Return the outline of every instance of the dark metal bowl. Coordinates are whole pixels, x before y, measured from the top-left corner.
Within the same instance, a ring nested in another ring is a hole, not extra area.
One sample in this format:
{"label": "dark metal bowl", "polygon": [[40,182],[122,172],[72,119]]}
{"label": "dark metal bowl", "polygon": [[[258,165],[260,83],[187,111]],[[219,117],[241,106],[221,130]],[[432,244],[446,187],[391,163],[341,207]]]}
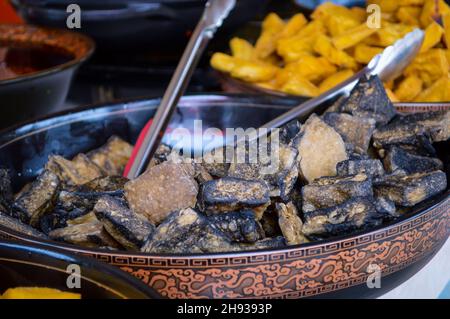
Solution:
{"label": "dark metal bowl", "polygon": [[[9,241],[0,241],[0,294],[9,288],[24,287],[38,287],[53,288],[69,292],[80,293],[83,299],[140,299],[159,298],[158,294],[150,288],[134,278],[111,266],[99,262],[94,259],[71,254],[66,251],[49,250],[48,247],[27,244],[27,245]],[[67,288],[67,281],[70,273],[67,269],[69,265],[78,265],[80,269],[80,287],[72,289]]]}
{"label": "dark metal bowl", "polygon": [[93,52],[95,46],[92,40],[83,35],[63,30],[37,27],[24,25],[0,24],[0,46],[12,46],[32,48],[38,48],[50,52],[61,52],[73,56],[69,61],[37,72],[21,75],[10,79],[0,80],[0,99],[1,103],[0,114],[0,129],[16,123],[49,113],[55,108],[63,103],[66,97],[75,71]]}
{"label": "dark metal bowl", "polygon": [[[318,242],[280,249],[249,252],[194,255],[157,255],[88,249],[34,238],[0,227],[0,236],[27,242],[38,242],[44,245],[91,256],[115,266],[137,277],[167,298],[238,298],[261,297],[279,298],[318,297],[376,297],[390,290],[409,278],[422,268],[442,246],[450,234],[450,190],[447,191],[416,207],[412,211],[396,221],[369,231]],[[69,157],[102,145],[113,133],[133,143],[139,131],[154,112],[160,100],[142,100],[115,104],[58,116],[25,125],[0,134],[0,163],[12,170],[16,190],[35,176],[46,161],[49,154],[56,153]],[[170,127],[181,126],[192,129],[194,119],[203,119],[203,128],[214,127],[221,129],[228,127],[258,127],[291,107],[296,101],[266,97],[225,95],[203,95],[184,97]],[[413,112],[450,108],[450,104],[397,104],[398,111]],[[377,264],[380,268],[382,276],[381,289],[369,289],[366,284],[369,264]]]}

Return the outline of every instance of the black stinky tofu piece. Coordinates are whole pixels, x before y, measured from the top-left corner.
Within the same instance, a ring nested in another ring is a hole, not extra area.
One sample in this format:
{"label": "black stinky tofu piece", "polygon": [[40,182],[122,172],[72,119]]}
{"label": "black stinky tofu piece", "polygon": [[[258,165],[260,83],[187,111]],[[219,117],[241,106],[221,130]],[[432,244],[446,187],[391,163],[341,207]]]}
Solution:
{"label": "black stinky tofu piece", "polygon": [[280,142],[283,144],[289,145],[291,142],[297,135],[300,131],[301,127],[301,125],[297,120],[293,120],[280,128],[279,135]]}
{"label": "black stinky tofu piece", "polygon": [[378,213],[382,216],[384,220],[391,220],[400,216],[400,214],[396,209],[395,203],[389,199],[385,197],[375,197],[374,205]]}
{"label": "black stinky tofu piece", "polygon": [[383,160],[384,165],[388,173],[400,173],[405,175],[409,175],[415,173],[434,171],[443,169],[443,164],[441,160],[437,158],[433,158],[415,155],[407,152],[399,147],[392,146],[388,148],[385,158]]}
{"label": "black stinky tofu piece", "polygon": [[143,217],[132,212],[128,207],[124,206],[121,202],[114,198],[109,196],[104,196],[99,199],[94,208],[95,214],[98,220],[102,222],[105,229],[112,237],[124,247],[129,250],[139,250],[148,238],[154,231],[155,227]]}
{"label": "black stinky tofu piece", "polygon": [[93,192],[97,192],[105,194],[107,193],[118,194],[122,191],[123,193],[123,189],[128,180],[127,178],[120,176],[108,176],[104,177],[100,177],[90,181],[88,183],[84,184],[77,188],[77,192],[86,192],[84,193]]}
{"label": "black stinky tofu piece", "polygon": [[270,197],[280,197],[284,200],[288,200],[290,194],[298,177],[298,151],[294,148],[284,144],[280,143],[276,149],[270,149],[268,153],[267,163],[261,163],[258,159],[258,163],[250,163],[249,159],[247,158],[245,163],[237,163],[236,159],[231,164],[227,176],[249,180],[262,180],[266,181],[270,188]]}
{"label": "black stinky tofu piece", "polygon": [[233,212],[210,216],[208,218],[209,222],[213,224],[223,233],[228,236],[231,241],[236,242],[242,242],[253,243],[265,237],[263,228],[259,222],[255,218],[254,212],[250,210],[245,210],[238,212]]}
{"label": "black stinky tofu piece", "polygon": [[325,176],[336,176],[336,164],[347,159],[348,159],[347,148],[340,134],[333,128],[320,119],[317,115],[313,114],[308,119],[302,127],[301,131],[293,141],[292,145],[297,148],[300,157],[299,172],[303,180],[310,182],[318,178]]}
{"label": "black stinky tofu piece", "polygon": [[1,212],[0,213],[0,225],[8,229],[10,229],[19,233],[23,234],[44,239],[47,239],[47,236],[41,232],[30,226],[21,222],[21,221],[15,218],[9,216]]}
{"label": "black stinky tofu piece", "polygon": [[364,118],[342,113],[325,113],[323,116],[323,120],[330,126],[334,128],[342,137],[345,143],[350,144],[355,152],[359,154],[364,154],[367,152],[373,132],[374,132],[376,123],[374,119],[370,118]]}
{"label": "black stinky tofu piece", "polygon": [[213,179],[213,178],[206,169],[202,163],[202,160],[187,158],[174,153],[170,153],[166,158],[166,162],[173,163],[179,165],[184,169],[187,174],[191,176],[200,184],[202,184]]}
{"label": "black stinky tofu piece", "polygon": [[408,126],[406,127],[415,126],[422,127],[427,134],[431,138],[432,142],[436,142],[445,141],[450,138],[450,110],[441,110],[443,111],[428,112],[424,112],[416,113],[400,116],[393,121],[392,125],[403,126]]}
{"label": "black stinky tofu piece", "polygon": [[376,226],[381,224],[382,220],[373,203],[373,198],[363,197],[354,197],[339,205],[332,207],[305,213],[305,221],[302,229],[304,234],[308,236],[317,236],[326,237],[346,234],[358,230]]}
{"label": "black stinky tofu piece", "polygon": [[88,223],[75,225],[57,229],[50,232],[49,236],[51,239],[89,248],[96,248],[105,247],[120,248],[120,246],[107,232],[104,228],[102,223],[98,221]]}
{"label": "black stinky tofu piece", "polygon": [[132,153],[133,147],[128,143],[116,136],[111,136],[108,140],[106,144],[99,148],[89,152],[87,155],[91,161],[92,161],[100,167],[109,175],[114,176],[118,176],[122,175],[124,169]]}
{"label": "black stinky tofu piece", "polygon": [[51,171],[56,174],[62,183],[68,185],[81,185],[90,181],[94,179],[105,175],[105,172],[85,155],[83,154],[78,154],[72,161],[68,160],[58,155],[54,155],[50,156],[48,161],[46,165],[46,169]]}
{"label": "black stinky tofu piece", "polygon": [[393,201],[396,205],[409,207],[421,202],[428,198],[433,196],[445,190],[447,186],[446,174],[441,171],[435,171],[433,172],[417,173],[405,176],[400,174],[388,175],[378,178],[374,180],[374,192],[376,196],[385,197]]}
{"label": "black stinky tofu piece", "polygon": [[48,170],[44,170],[31,185],[29,190],[25,192],[14,202],[13,206],[14,214],[23,222],[29,224],[34,227],[37,227],[39,223],[39,219],[45,214],[51,211],[59,191],[60,183],[58,176]]}
{"label": "black stinky tofu piece", "polygon": [[302,231],[303,223],[298,215],[297,209],[293,203],[286,203],[288,204],[281,203],[277,203],[276,207],[278,214],[278,222],[282,233],[286,241],[287,245],[296,245],[308,242]]}
{"label": "black stinky tofu piece", "polygon": [[389,122],[396,114],[395,108],[387,95],[383,85],[378,76],[372,76],[370,77],[364,76],[355,87],[354,87],[346,101],[341,105],[340,110],[342,112],[365,118],[372,118],[376,121],[377,125],[383,125]]}
{"label": "black stinky tofu piece", "polygon": [[189,208],[171,214],[158,226],[153,234],[141,249],[142,252],[149,253],[201,253],[218,252],[233,251],[234,247],[231,243],[226,235],[221,232],[203,216],[194,210]]}
{"label": "black stinky tofu piece", "polygon": [[0,169],[0,211],[5,212],[3,213],[11,214],[11,209],[14,199],[14,197],[11,184],[11,180],[9,175],[9,171],[6,169]]}
{"label": "black stinky tofu piece", "polygon": [[262,215],[270,203],[269,190],[265,182],[257,180],[247,180],[229,177],[225,177],[220,179],[210,181],[203,184],[202,186],[200,198],[200,205],[205,212],[209,215],[217,214],[223,212],[237,211],[243,209],[251,209],[254,211],[257,220],[261,219]]}
{"label": "black stinky tofu piece", "polygon": [[320,209],[332,207],[342,203],[353,197],[373,197],[372,179],[364,174],[359,174],[342,177],[326,177],[315,180],[312,184],[306,185],[302,188],[302,194],[303,200],[302,209],[303,213],[311,212]]}
{"label": "black stinky tofu piece", "polygon": [[232,160],[233,148],[229,147],[219,147],[203,154],[203,160],[202,165],[210,175],[217,178],[221,178],[226,176],[231,162]]}
{"label": "black stinky tofu piece", "polygon": [[371,177],[376,177],[384,175],[385,171],[384,170],[383,165],[380,160],[374,159],[364,159],[360,160],[348,160],[338,163],[336,168],[338,176],[344,176],[360,174],[365,174]]}
{"label": "black stinky tofu piece", "polygon": [[244,243],[235,245],[234,247],[234,251],[258,250],[269,249],[281,248],[286,246],[286,241],[284,237],[282,236],[279,236],[275,237],[263,239],[252,244],[246,244]]}

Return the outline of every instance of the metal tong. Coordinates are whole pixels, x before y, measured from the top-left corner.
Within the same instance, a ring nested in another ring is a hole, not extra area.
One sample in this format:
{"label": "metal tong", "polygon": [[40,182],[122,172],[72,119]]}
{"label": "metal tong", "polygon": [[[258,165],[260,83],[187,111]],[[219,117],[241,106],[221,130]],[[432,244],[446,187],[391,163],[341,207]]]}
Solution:
{"label": "metal tong", "polygon": [[135,146],[132,157],[126,168],[125,175],[128,179],[133,179],[140,175],[145,169],[150,158],[152,157],[159,145],[173,113],[176,108],[180,98],[184,93],[191,78],[194,70],[205,48],[225,19],[236,4],[236,0],[209,0],[206,5],[202,16],[192,35],[167,89],[164,95],[153,119],[151,125],[147,125],[148,130],[143,130],[139,139],[143,141]]}

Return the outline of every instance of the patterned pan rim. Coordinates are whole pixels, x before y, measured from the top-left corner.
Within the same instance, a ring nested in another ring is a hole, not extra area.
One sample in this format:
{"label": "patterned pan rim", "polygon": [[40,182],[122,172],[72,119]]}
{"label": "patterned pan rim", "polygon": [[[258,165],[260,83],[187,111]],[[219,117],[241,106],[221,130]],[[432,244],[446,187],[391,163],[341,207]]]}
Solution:
{"label": "patterned pan rim", "polygon": [[[27,242],[45,245],[87,255],[97,255],[121,257],[125,258],[132,257],[139,259],[182,260],[194,260],[217,259],[226,258],[230,259],[237,258],[247,258],[277,254],[283,254],[298,251],[304,251],[316,248],[334,246],[349,239],[362,238],[391,229],[410,222],[441,206],[446,206],[447,213],[450,217],[450,189],[447,189],[440,200],[421,210],[416,209],[412,212],[386,225],[379,226],[371,230],[351,235],[341,236],[322,241],[293,246],[286,248],[280,248],[268,250],[261,250],[238,252],[201,254],[146,254],[135,252],[120,251],[116,252],[111,252],[99,249],[89,249],[39,238],[20,233],[0,225],[0,232],[9,235],[13,238]],[[450,109],[450,102],[438,102],[434,103],[393,103],[398,111],[407,113],[445,110]],[[119,106],[114,112],[118,114],[146,109],[154,108],[154,106],[143,105],[145,100],[131,100],[127,103],[125,101],[121,109]],[[214,98],[216,103],[220,103],[225,97],[244,97],[248,98],[253,96],[246,94],[210,94],[209,96]],[[85,112],[94,111],[102,108],[100,105],[95,108],[86,108],[79,112],[69,111],[61,112],[59,116],[67,115],[74,116],[81,112]],[[202,99],[202,94],[197,94],[188,96],[188,100],[198,98]],[[210,105],[205,97],[204,104],[200,104],[199,107]],[[130,104],[135,102],[138,104],[136,108],[130,108]],[[293,258],[298,258],[305,255],[304,254],[293,256]],[[26,133],[27,136],[36,133],[36,131]],[[92,116],[94,118],[101,115],[93,113]],[[111,106],[111,104],[107,104],[102,106],[104,107]],[[37,124],[40,120],[30,122]],[[171,264],[171,267],[176,267],[176,264]],[[78,120],[85,120],[84,116]],[[349,249],[345,246],[342,250]],[[17,140],[24,136],[18,136]]]}

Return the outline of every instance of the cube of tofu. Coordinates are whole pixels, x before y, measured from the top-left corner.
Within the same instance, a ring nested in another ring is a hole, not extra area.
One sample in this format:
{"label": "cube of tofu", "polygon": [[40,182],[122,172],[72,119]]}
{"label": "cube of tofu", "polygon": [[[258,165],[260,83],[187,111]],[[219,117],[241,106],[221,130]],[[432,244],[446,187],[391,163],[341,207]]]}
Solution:
{"label": "cube of tofu", "polygon": [[396,17],[401,23],[409,25],[418,26],[420,25],[420,21],[419,19],[422,11],[421,7],[411,6],[401,6],[396,13]]}
{"label": "cube of tofu", "polygon": [[209,215],[219,214],[225,212],[229,212],[244,209],[250,209],[254,211],[257,220],[261,219],[262,215],[270,203],[269,189],[265,182],[258,180],[248,180],[230,177],[225,177],[220,179],[210,181],[203,184],[202,187],[200,197],[200,205],[205,212]]}
{"label": "cube of tofu", "polygon": [[408,175],[416,173],[421,173],[439,170],[443,170],[443,165],[442,161],[437,158],[433,158],[416,155],[409,153],[402,149],[395,146],[393,146],[388,149],[385,157],[383,161],[385,166],[388,173],[392,173]]}
{"label": "cube of tofu", "polygon": [[449,75],[445,75],[439,79],[429,87],[416,96],[414,100],[416,102],[435,102],[450,101],[450,79]]}
{"label": "cube of tofu", "polygon": [[158,226],[153,234],[142,248],[141,251],[147,253],[168,253],[172,254],[181,253],[199,253],[218,252],[233,251],[235,249],[226,236],[222,233],[203,216],[192,209],[184,209],[184,210],[173,212],[163,223]]}
{"label": "cube of tofu", "polygon": [[302,221],[298,215],[297,207],[291,202],[287,204],[281,203],[277,203],[276,208],[278,215],[278,222],[282,233],[286,240],[287,245],[296,245],[308,242],[308,239],[304,235],[302,231],[303,225]]}
{"label": "cube of tofu", "polygon": [[362,154],[367,153],[371,138],[374,131],[376,123],[374,119],[370,118],[364,118],[343,113],[334,113],[330,112],[323,115],[324,122],[334,128],[342,137],[345,143],[351,144],[355,152]]}
{"label": "cube of tofu", "polygon": [[358,69],[358,65],[352,56],[348,55],[345,51],[340,50],[335,47],[332,42],[331,39],[324,35],[320,35],[317,39],[314,47],[314,51],[327,59],[332,63],[341,67],[351,69],[353,70]]}
{"label": "cube of tofu", "polygon": [[44,170],[32,184],[30,188],[19,196],[14,203],[12,209],[14,215],[18,216],[21,221],[36,228],[38,226],[40,218],[47,213],[51,211],[55,202],[58,191],[60,186],[60,182],[57,175],[48,170]]}
{"label": "cube of tofu", "polygon": [[427,27],[425,31],[425,36],[420,52],[421,53],[425,52],[432,48],[437,44],[441,42],[441,39],[444,33],[444,29],[435,21],[432,21]]}
{"label": "cube of tofu", "polygon": [[448,77],[449,64],[446,57],[445,50],[439,48],[435,48],[419,54],[409,66],[405,69],[404,73],[406,76],[415,75],[421,78],[424,83],[425,87],[429,87],[442,77],[446,76]]}
{"label": "cube of tofu", "polygon": [[373,199],[364,197],[355,197],[339,205],[332,207],[311,212],[305,213],[305,221],[303,227],[303,233],[308,236],[321,238],[326,237],[341,235],[363,229],[377,226],[381,224],[382,220],[373,203]]}
{"label": "cube of tofu", "polygon": [[303,197],[302,209],[303,213],[311,212],[320,209],[332,207],[340,204],[348,200],[353,197],[369,197],[373,196],[372,181],[367,175],[363,174],[340,177],[326,177],[318,179],[302,188],[302,199]]}
{"label": "cube of tofu", "polygon": [[332,127],[328,125],[317,116],[313,114],[304,124],[299,135],[295,140],[294,145],[298,150],[300,158],[299,171],[302,178],[308,182],[312,181],[323,176],[332,176],[336,175],[336,164],[349,158],[348,157],[345,144],[341,136]]}
{"label": "cube of tofu", "polygon": [[340,84],[355,74],[352,70],[346,69],[348,70],[344,70],[334,73],[336,74],[331,75],[324,80],[320,83],[319,88],[320,93],[323,93],[331,89]]}
{"label": "cube of tofu", "polygon": [[103,170],[92,161],[84,154],[79,154],[71,161],[66,159],[58,155],[54,155],[50,156],[48,161],[46,165],[46,168],[58,176],[58,177],[64,184],[71,185],[81,185],[99,177],[105,176],[106,174]]}
{"label": "cube of tofu", "polygon": [[363,77],[353,89],[348,98],[341,106],[341,111],[346,113],[365,118],[372,118],[376,121],[377,125],[388,123],[395,115],[396,113],[392,103],[388,97],[381,81],[378,76],[371,76],[370,78]]}
{"label": "cube of tofu", "polygon": [[421,92],[423,87],[423,82],[418,76],[412,75],[404,78],[400,83],[394,93],[399,100],[406,102],[410,102],[414,100]]}
{"label": "cube of tofu", "polygon": [[149,221],[154,224],[159,224],[173,211],[195,206],[198,189],[198,185],[194,178],[183,168],[183,164],[177,164],[165,162],[147,170],[147,171],[136,179],[128,182],[125,186],[125,195],[129,204],[131,209],[136,213],[146,216]]}
{"label": "cube of tofu", "polygon": [[131,155],[134,147],[122,139],[116,136],[110,137],[105,145],[97,149],[92,151],[87,154],[90,160],[96,164],[111,176],[118,175],[122,175],[124,169]]}
{"label": "cube of tofu", "polygon": [[435,172],[418,173],[407,175],[395,174],[397,175],[387,175],[381,178],[374,180],[374,192],[377,196],[381,196],[392,200],[396,205],[410,207],[415,205],[445,190],[447,186],[446,174],[441,171],[433,171]]}
{"label": "cube of tofu", "polygon": [[376,177],[383,176],[385,172],[382,164],[380,160],[376,159],[358,159],[356,160],[348,160],[338,163],[336,168],[338,176],[346,176],[351,175],[364,174],[370,177]]}
{"label": "cube of tofu", "polygon": [[344,50],[352,47],[356,45],[366,38],[375,33],[377,29],[368,27],[366,22],[362,24],[348,30],[341,34],[335,37],[333,37],[332,41],[335,47],[340,50]]}
{"label": "cube of tofu", "polygon": [[142,247],[149,237],[154,231],[155,227],[142,216],[132,212],[122,203],[120,201],[109,196],[104,196],[98,200],[94,208],[94,211],[97,218],[103,225],[107,232],[118,242],[124,247],[129,250],[138,250]]}

